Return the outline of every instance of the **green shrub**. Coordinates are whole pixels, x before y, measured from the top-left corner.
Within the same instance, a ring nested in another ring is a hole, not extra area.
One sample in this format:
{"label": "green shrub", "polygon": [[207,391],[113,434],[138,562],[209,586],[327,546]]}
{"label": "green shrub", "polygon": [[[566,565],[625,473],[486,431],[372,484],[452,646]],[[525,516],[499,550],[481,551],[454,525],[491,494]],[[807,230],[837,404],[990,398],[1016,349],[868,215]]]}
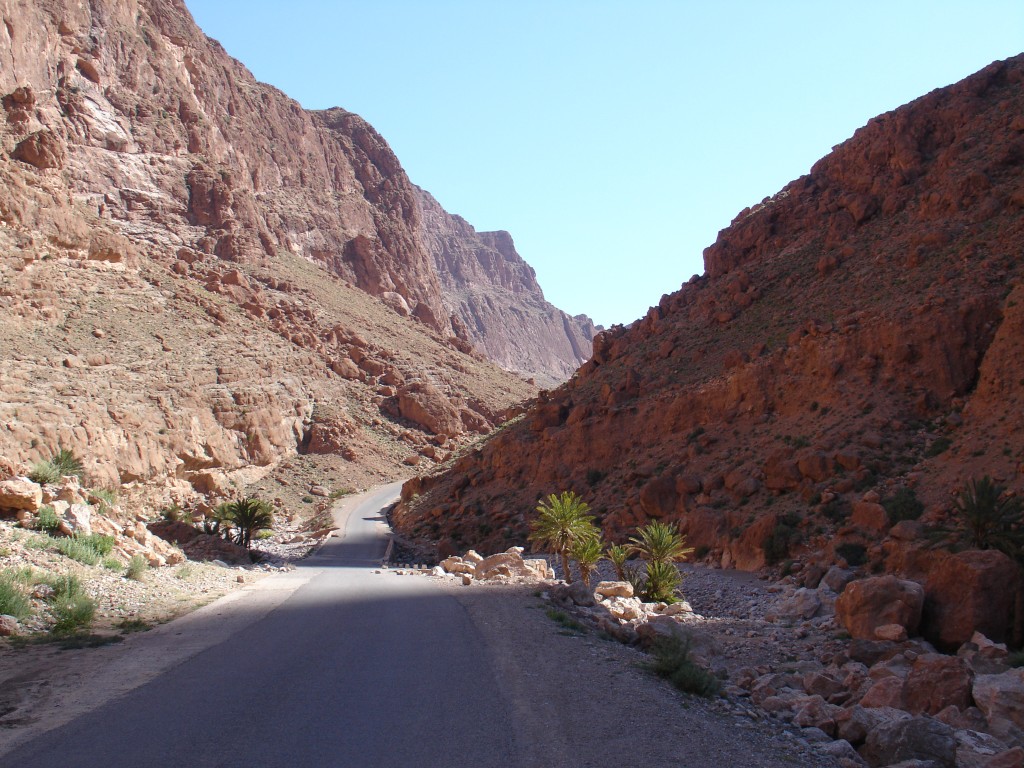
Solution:
{"label": "green shrub", "polygon": [[63,538],[53,539],[53,548],[60,553],[76,561],[86,565],[95,565],[100,561],[100,556],[89,542],[77,537]]}
{"label": "green shrub", "polygon": [[51,538],[52,545],[55,550],[72,559],[87,565],[95,565],[111,553],[114,543],[114,537],[100,534],[83,535],[77,534],[69,538]]}
{"label": "green shrub", "polygon": [[1024,650],[1020,650],[1009,654],[1006,660],[1007,665],[1014,668],[1024,667]]}
{"label": "green shrub", "polygon": [[64,476],[75,476],[81,479],[84,472],[82,463],[71,450],[62,448],[49,459],[38,463],[34,465],[29,475],[30,479],[39,484],[56,483]]}
{"label": "green shrub", "polygon": [[651,649],[653,660],[644,665],[659,676],[669,680],[675,687],[684,692],[706,697],[713,697],[720,692],[720,682],[710,671],[695,663],[690,657],[688,642],[676,637],[666,637],[658,639]]}
{"label": "green shrub", "polygon": [[112,552],[115,541],[113,536],[98,534],[93,534],[86,536],[79,536],[80,540],[88,543],[101,558],[108,556]]}
{"label": "green shrub", "polygon": [[846,519],[850,514],[852,510],[850,502],[844,496],[837,496],[823,506],[822,513],[830,522],[838,523]]}
{"label": "green shrub", "polygon": [[893,496],[882,501],[882,505],[885,509],[891,522],[895,523],[905,520],[917,520],[924,511],[924,506],[918,499],[915,491],[911,488],[902,487],[898,489]]}
{"label": "green shrub", "polygon": [[55,533],[58,529],[61,521],[53,507],[48,505],[42,507],[38,510],[35,525],[36,529],[49,534]]}
{"label": "green shrub", "polygon": [[53,603],[52,608],[56,621],[52,629],[54,635],[69,635],[89,627],[94,619],[96,608],[96,603],[85,594],[79,594],[71,598]]}
{"label": "green shrub", "polygon": [[766,560],[769,564],[775,564],[787,558],[791,549],[800,539],[798,528],[801,519],[796,514],[789,513],[779,517],[775,525],[764,540],[763,544]]}
{"label": "green shrub", "polygon": [[149,564],[142,555],[137,554],[132,556],[126,568],[125,574],[126,578],[138,581],[141,581],[149,568]]}
{"label": "green shrub", "polygon": [[586,627],[564,612],[553,608],[549,608],[544,612],[547,616],[568,631],[574,633],[582,633],[586,631]]}
{"label": "green shrub", "polygon": [[682,582],[682,577],[674,563],[654,562],[647,562],[645,572],[635,567],[625,567],[624,572],[625,580],[633,586],[634,594],[645,602],[662,602],[670,604],[680,601],[679,588]]}
{"label": "green shrub", "polygon": [[184,521],[186,515],[183,509],[176,503],[172,503],[172,504],[161,509],[160,513],[161,517],[164,521],[172,523]]}
{"label": "green shrub", "polygon": [[845,559],[849,566],[856,567],[865,564],[867,548],[862,544],[849,542],[839,544],[835,548],[836,554]]}
{"label": "green shrub", "polygon": [[56,622],[52,630],[55,635],[68,635],[89,627],[95,615],[96,604],[84,591],[78,578],[70,573],[52,579],[49,583],[54,592],[49,601]]}
{"label": "green shrub", "polygon": [[48,461],[43,461],[34,464],[28,476],[32,481],[41,485],[58,483],[61,479],[58,470]]}
{"label": "green shrub", "polygon": [[117,558],[111,557],[107,557],[102,560],[102,565],[105,569],[113,571],[120,571],[123,566],[121,562]]}
{"label": "green shrub", "polygon": [[254,537],[258,540],[264,540],[272,538],[274,536],[274,532],[268,529],[264,529],[257,532]]}
{"label": "green shrub", "polygon": [[941,454],[950,448],[951,444],[951,440],[947,437],[941,436],[931,442],[924,452],[925,457],[932,458]]}
{"label": "green shrub", "polygon": [[625,581],[625,565],[633,551],[633,547],[629,545],[616,544],[608,546],[605,554],[606,558],[611,562],[616,572],[616,576],[619,581]]}
{"label": "green shrub", "polygon": [[137,632],[143,632],[151,629],[151,625],[142,619],[134,618],[124,618],[117,624],[117,628],[121,630],[122,633],[127,634]]}
{"label": "green shrub", "polygon": [[0,613],[12,616],[20,621],[32,615],[32,609],[30,600],[24,591],[21,581],[16,573],[9,570],[0,571]]}

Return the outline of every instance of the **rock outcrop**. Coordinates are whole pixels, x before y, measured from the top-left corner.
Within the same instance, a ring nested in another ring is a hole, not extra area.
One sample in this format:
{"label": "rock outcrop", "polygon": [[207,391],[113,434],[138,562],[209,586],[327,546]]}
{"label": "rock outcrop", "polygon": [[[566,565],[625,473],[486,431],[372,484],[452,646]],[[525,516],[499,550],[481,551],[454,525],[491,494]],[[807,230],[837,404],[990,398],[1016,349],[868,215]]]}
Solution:
{"label": "rock outcrop", "polygon": [[[427,245],[420,196],[385,141],[362,118],[338,108],[313,113],[255,78],[196,27],[182,0],[99,0],[89,3],[0,0],[6,58],[0,76],[0,341],[6,355],[0,378],[0,454],[18,466],[45,458],[59,447],[74,448],[97,484],[169,483],[182,492],[225,493],[233,482],[245,485],[294,452],[341,453],[370,479],[403,471],[403,461],[443,461],[464,435],[488,432],[506,409],[535,389],[484,361],[471,344],[484,346],[488,322],[499,320],[509,337],[547,338],[537,324],[518,331],[509,303],[468,336],[461,321],[450,322],[460,284],[456,273],[441,275]],[[526,368],[564,377],[582,358],[567,340],[548,335],[557,350]],[[505,263],[494,262],[473,273],[471,279],[503,284]],[[541,296],[534,282],[523,298],[533,313]]]}
{"label": "rock outcrop", "polygon": [[[873,120],[775,196],[741,212],[705,253],[706,273],[667,295],[637,323],[597,334],[592,357],[566,385],[541,395],[520,419],[440,476],[409,481],[394,519],[404,535],[451,546],[499,547],[525,536],[538,497],[572,489],[589,502],[608,537],[621,541],[648,518],[678,522],[699,555],[709,561],[751,570],[795,560],[809,579],[834,565],[895,573],[932,587],[922,620],[932,628],[931,609],[967,599],[933,574],[950,555],[929,545],[928,532],[954,526],[953,497],[969,479],[990,475],[1014,494],[1024,493],[1024,365],[1024,266],[1018,245],[1024,238],[1024,57],[1015,57]],[[956,587],[971,592],[971,605],[983,603],[983,576]],[[1007,586],[1004,606],[1019,592],[1019,574]]]}
{"label": "rock outcrop", "polygon": [[533,269],[517,253],[511,237],[508,232],[478,232],[461,217],[447,213],[429,193],[416,188],[423,239],[439,275],[445,308],[450,313],[457,336],[479,348],[505,368],[533,377],[544,386],[561,383],[589,358],[593,338],[599,330],[586,315],[569,316],[546,301]]}

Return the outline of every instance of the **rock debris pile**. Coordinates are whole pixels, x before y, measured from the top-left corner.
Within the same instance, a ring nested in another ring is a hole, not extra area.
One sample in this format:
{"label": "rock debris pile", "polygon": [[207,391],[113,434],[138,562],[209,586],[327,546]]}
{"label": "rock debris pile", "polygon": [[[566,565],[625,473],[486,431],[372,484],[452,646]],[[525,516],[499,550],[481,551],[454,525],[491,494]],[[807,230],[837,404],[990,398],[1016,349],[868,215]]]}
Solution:
{"label": "rock debris pile", "polygon": [[605,565],[595,586],[557,580],[547,560],[524,560],[522,547],[515,547],[487,558],[474,551],[448,558],[430,572],[436,577],[459,578],[466,585],[536,583],[543,598],[586,625],[624,643],[648,648],[660,637],[675,637],[689,644],[691,659],[711,670],[723,683],[723,706],[758,721],[772,721],[799,734],[843,767],[909,765],[966,768],[1007,768],[1024,764],[1024,668],[1013,667],[1006,646],[978,632],[948,655],[918,636],[925,593],[919,584],[889,576],[858,578],[852,570],[835,567],[818,576],[820,582],[812,590],[791,577],[770,585],[750,574],[683,565],[685,600],[674,604],[646,603],[635,596],[631,583],[613,580]]}

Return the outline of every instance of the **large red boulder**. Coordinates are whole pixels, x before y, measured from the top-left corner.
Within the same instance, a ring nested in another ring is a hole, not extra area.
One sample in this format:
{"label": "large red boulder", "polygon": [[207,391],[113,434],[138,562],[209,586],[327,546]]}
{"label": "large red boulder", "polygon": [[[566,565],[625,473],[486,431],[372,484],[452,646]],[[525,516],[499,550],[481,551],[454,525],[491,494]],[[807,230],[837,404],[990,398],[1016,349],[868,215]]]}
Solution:
{"label": "large red boulder", "polygon": [[915,660],[906,679],[903,689],[904,708],[914,714],[925,714],[934,715],[953,704],[963,711],[972,705],[971,689],[974,677],[974,673],[966,661],[960,657],[937,654],[924,654]]}
{"label": "large red boulder", "polygon": [[1022,586],[1021,570],[1011,558],[997,550],[970,550],[953,555],[940,561],[929,573],[925,587],[926,600],[922,628],[922,635],[942,650],[954,650],[968,641],[977,630],[996,642],[1005,642],[1011,639],[1015,611]]}
{"label": "large red boulder", "polygon": [[895,624],[905,627],[909,636],[915,634],[920,622],[924,600],[924,588],[916,582],[900,579],[891,575],[860,579],[849,583],[837,599],[835,607],[837,619],[855,639],[874,639],[876,628],[886,625]]}

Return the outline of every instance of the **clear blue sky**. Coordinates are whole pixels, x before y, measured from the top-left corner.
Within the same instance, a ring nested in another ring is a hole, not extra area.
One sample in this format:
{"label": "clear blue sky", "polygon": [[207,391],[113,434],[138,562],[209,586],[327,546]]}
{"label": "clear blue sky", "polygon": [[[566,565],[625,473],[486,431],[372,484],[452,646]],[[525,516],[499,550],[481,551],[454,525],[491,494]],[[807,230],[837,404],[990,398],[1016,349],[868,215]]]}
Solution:
{"label": "clear blue sky", "polygon": [[588,313],[600,324],[629,323],[703,267],[702,252],[740,210],[779,190],[871,118],[1024,49],[1024,4],[1021,0],[809,2],[526,0],[495,2],[460,0],[185,0],[199,25],[262,80],[278,87],[310,109],[340,106],[363,116],[383,134],[414,181],[480,230],[507,229],[524,258],[534,266],[548,299],[571,314]]}

